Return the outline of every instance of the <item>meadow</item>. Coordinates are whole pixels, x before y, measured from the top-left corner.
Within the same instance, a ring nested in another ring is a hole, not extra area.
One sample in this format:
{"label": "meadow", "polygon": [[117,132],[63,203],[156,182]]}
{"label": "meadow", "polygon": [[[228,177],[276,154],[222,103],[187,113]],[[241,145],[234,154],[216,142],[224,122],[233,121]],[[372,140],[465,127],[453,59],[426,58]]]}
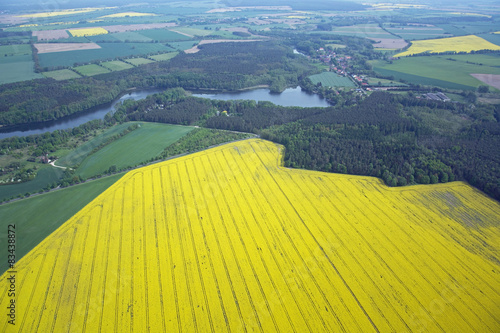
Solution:
{"label": "meadow", "polygon": [[189,37],[167,29],[148,29],[150,30],[146,30],[140,31],[140,34],[152,40],[156,40],[161,42],[170,41],[178,41],[190,39],[192,37]]}
{"label": "meadow", "polygon": [[[463,182],[389,189],[373,178],[288,169],[279,166],[283,147],[263,140],[253,139],[225,145],[129,172],[55,231],[16,264],[16,305],[18,309],[16,327],[3,322],[2,330],[43,331],[198,331],[202,332],[243,331],[325,332],[340,331],[498,331],[500,327],[496,309],[500,300],[499,271],[500,205]],[[9,272],[0,277],[0,288],[7,290]],[[3,292],[0,296],[0,306],[6,308],[10,299]]]}
{"label": "meadow", "polygon": [[355,87],[355,85],[349,78],[340,76],[338,74],[331,72],[324,72],[320,74],[316,74],[309,77],[313,84],[318,84],[316,83],[321,82],[322,86],[335,87]]}
{"label": "meadow", "polygon": [[480,37],[473,35],[467,35],[469,36],[464,36],[438,39],[422,40],[413,41],[408,50],[394,55],[394,57],[404,57],[412,55],[417,55],[423,53],[459,52],[463,52],[470,53],[471,51],[484,50],[500,50],[500,46],[494,44]]}
{"label": "meadow", "polygon": [[19,55],[3,57],[0,57],[0,84],[15,82],[40,78],[44,78],[40,73],[35,73],[34,68],[35,64],[30,53],[30,55]]}
{"label": "meadow", "polygon": [[152,60],[140,57],[136,58],[131,58],[124,60],[128,63],[134,66],[137,66],[151,63],[153,62]]}
{"label": "meadow", "polygon": [[[482,74],[500,74],[500,68],[489,66],[456,61],[446,60],[451,57],[459,59],[463,55],[449,56],[444,56],[407,57],[398,59],[391,64],[380,61],[376,61],[372,63],[374,70],[384,75],[392,76],[396,79],[403,79],[413,84],[433,85],[453,89],[459,89],[474,90],[479,86],[484,84],[470,75],[475,73]],[[466,60],[468,55],[464,55]]]}
{"label": "meadow", "polygon": [[50,78],[54,78],[56,80],[64,80],[82,77],[80,75],[73,71],[69,69],[63,69],[61,70],[49,71],[41,73],[45,76]]}
{"label": "meadow", "polygon": [[95,64],[89,64],[91,65],[86,65],[74,67],[73,70],[74,70],[78,73],[84,76],[90,76],[108,73],[111,71],[108,69]]}
{"label": "meadow", "polygon": [[124,62],[120,61],[111,61],[107,62],[104,62],[100,64],[100,65],[105,67],[112,71],[119,71],[128,69],[133,68],[133,66]]}
{"label": "meadow", "polygon": [[[166,147],[173,143],[191,131],[193,127],[180,126],[155,123],[140,123],[140,127],[120,138],[105,146],[96,152],[87,156],[81,163],[76,171],[81,177],[86,178],[105,172],[113,165],[120,169],[127,167],[133,167],[139,164],[147,162],[158,157]],[[126,124],[130,126],[131,122]]]}
{"label": "meadow", "polygon": [[156,61],[165,61],[171,59],[177,55],[179,53],[177,52],[171,52],[162,54],[156,55],[155,55],[148,57]]}

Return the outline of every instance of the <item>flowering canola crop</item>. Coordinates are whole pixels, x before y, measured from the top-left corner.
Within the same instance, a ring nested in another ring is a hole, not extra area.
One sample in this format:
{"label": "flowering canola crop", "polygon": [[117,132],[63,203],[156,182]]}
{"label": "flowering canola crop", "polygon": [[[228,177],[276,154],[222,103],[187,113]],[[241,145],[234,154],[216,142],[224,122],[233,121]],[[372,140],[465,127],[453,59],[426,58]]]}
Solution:
{"label": "flowering canola crop", "polygon": [[108,34],[108,32],[106,29],[99,27],[95,28],[91,28],[75,29],[70,29],[68,30],[74,38],[75,37],[93,36],[97,35]]}
{"label": "flowering canola crop", "polygon": [[423,40],[412,41],[412,44],[409,49],[393,56],[396,57],[401,57],[428,52],[430,53],[453,52],[465,52],[470,53],[471,51],[486,50],[500,50],[500,46],[494,44],[480,37],[473,35],[468,35],[468,36]]}
{"label": "flowering canola crop", "polygon": [[[59,228],[16,264],[16,327],[0,321],[0,331],[53,332],[130,332],[162,331],[171,332],[231,332],[249,331],[272,332],[336,332],[341,331],[492,332],[500,330],[500,204],[464,183],[388,188],[375,178],[288,169],[278,166],[283,147],[258,138],[234,143],[131,171]],[[10,276],[7,271],[0,279],[0,290],[7,290]],[[0,293],[0,307],[5,310],[9,303],[7,292]]]}

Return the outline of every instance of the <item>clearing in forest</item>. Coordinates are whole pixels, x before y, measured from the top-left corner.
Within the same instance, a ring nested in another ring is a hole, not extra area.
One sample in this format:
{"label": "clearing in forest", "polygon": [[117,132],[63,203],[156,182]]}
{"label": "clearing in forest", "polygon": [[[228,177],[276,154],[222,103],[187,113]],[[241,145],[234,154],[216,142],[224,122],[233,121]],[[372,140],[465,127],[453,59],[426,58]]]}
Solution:
{"label": "clearing in forest", "polygon": [[[436,185],[387,188],[379,179],[283,168],[279,165],[283,146],[259,139],[251,139],[221,146],[129,172],[48,237],[16,264],[16,327],[3,321],[1,331],[169,331],[224,332],[250,330],[293,332],[460,331],[494,332],[500,330],[498,307],[500,300],[500,228],[500,204],[466,184],[459,182]],[[0,289],[8,290],[10,274],[6,272],[0,279]],[[0,293],[0,306],[6,309],[10,301],[8,292]]]}

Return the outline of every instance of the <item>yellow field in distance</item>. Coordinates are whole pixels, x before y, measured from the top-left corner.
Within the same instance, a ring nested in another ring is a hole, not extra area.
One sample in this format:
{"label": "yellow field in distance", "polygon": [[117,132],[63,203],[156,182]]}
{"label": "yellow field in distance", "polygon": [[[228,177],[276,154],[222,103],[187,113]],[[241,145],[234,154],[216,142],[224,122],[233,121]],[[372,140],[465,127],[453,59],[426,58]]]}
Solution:
{"label": "yellow field in distance", "polygon": [[15,17],[32,18],[42,18],[58,16],[66,15],[79,14],[91,12],[104,9],[111,8],[113,7],[109,7],[105,8],[104,7],[102,8],[90,8],[72,9],[62,10],[60,11],[46,12],[30,14],[20,15],[19,15]]}
{"label": "yellow field in distance", "polygon": [[[375,178],[334,174],[284,168],[279,165],[284,147],[259,138],[229,144],[131,171],[64,224],[16,264],[16,327],[1,321],[0,331],[47,332],[241,332],[245,331],[280,332],[500,332],[500,204],[464,183],[388,188]],[[10,272],[6,272],[0,279],[0,307],[7,313]]]}
{"label": "yellow field in distance", "polygon": [[400,57],[409,56],[415,54],[419,54],[427,52],[432,53],[436,53],[452,51],[459,52],[468,52],[482,50],[500,50],[500,46],[494,44],[480,37],[473,35],[469,35],[467,36],[454,37],[437,39],[411,41],[412,44],[409,49],[404,52],[394,55],[394,57]]}
{"label": "yellow field in distance", "polygon": [[103,18],[108,18],[127,17],[131,17],[150,16],[157,16],[157,14],[149,13],[130,12],[122,12],[124,13],[119,13],[102,16],[100,17]]}
{"label": "yellow field in distance", "polygon": [[98,27],[96,28],[92,28],[74,29],[70,29],[68,30],[71,34],[74,37],[78,37],[93,36],[97,35],[108,34],[107,30],[103,28]]}

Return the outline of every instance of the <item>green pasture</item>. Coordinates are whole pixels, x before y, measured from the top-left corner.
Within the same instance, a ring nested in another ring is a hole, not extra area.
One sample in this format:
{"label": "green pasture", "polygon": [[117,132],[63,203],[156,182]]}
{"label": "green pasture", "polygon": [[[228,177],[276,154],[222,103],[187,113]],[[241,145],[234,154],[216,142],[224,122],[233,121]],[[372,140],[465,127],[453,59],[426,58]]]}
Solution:
{"label": "green pasture", "polygon": [[104,42],[115,42],[119,40],[114,36],[116,34],[102,34],[104,35],[89,36],[85,37],[92,42],[97,42],[95,43]]}
{"label": "green pasture", "polygon": [[198,40],[196,41],[190,41],[172,42],[168,43],[172,48],[177,50],[182,51],[189,49],[196,45],[201,41]]}
{"label": "green pasture", "polygon": [[122,61],[110,61],[106,62],[102,62],[101,65],[107,68],[112,71],[119,71],[128,69],[133,68],[133,66]]}
{"label": "green pasture", "polygon": [[6,185],[0,185],[0,200],[6,199],[20,195],[25,195],[26,193],[30,193],[37,192],[51,184],[56,183],[63,176],[64,170],[59,168],[55,168],[51,166],[47,165],[47,166],[39,170],[34,180],[18,184]]}
{"label": "green pasture", "polygon": [[0,48],[0,57],[9,57],[14,56],[27,55],[31,56],[32,52],[31,46],[28,44],[16,44],[14,45],[1,45]]}
{"label": "green pasture", "polygon": [[500,67],[500,53],[490,53],[488,54],[464,54],[444,56],[439,56],[440,58],[449,59],[453,59],[457,61],[461,66],[461,63],[466,63],[468,62],[481,65],[482,66]]}
{"label": "green pasture", "polygon": [[76,63],[87,63],[96,60],[111,60],[120,57],[125,57],[143,55],[173,51],[165,45],[158,43],[102,43],[100,49],[85,50],[71,51],[69,56],[68,52],[59,52],[38,54],[41,67],[72,66]]}
{"label": "green pasture", "polygon": [[132,31],[127,31],[129,32],[125,32],[113,33],[113,37],[123,42],[151,42],[152,40],[151,38],[147,37],[142,34],[138,32]]}
{"label": "green pasture", "polygon": [[72,167],[79,164],[91,153],[93,149],[105,142],[113,136],[121,134],[125,130],[133,123],[123,123],[112,127],[105,130],[105,131],[89,141],[81,145],[67,154],[61,157],[57,160],[56,165],[66,167]]}
{"label": "green pasture", "polygon": [[371,62],[375,71],[383,75],[392,76],[396,79],[402,79],[415,84],[434,85],[452,89],[467,89],[472,90],[485,84],[469,75],[473,73],[484,74],[500,74],[500,68],[494,67],[447,60],[448,56],[424,56],[420,57],[408,57],[396,60],[391,64],[381,61],[377,61]]}
{"label": "green pasture", "polygon": [[377,86],[379,83],[380,81],[380,86],[386,86],[384,87],[392,86],[399,87],[403,86],[407,86],[407,85],[397,81],[393,80],[389,80],[372,77],[369,77],[368,80],[368,84]]}
{"label": "green pasture", "polygon": [[193,127],[180,126],[155,123],[141,123],[139,128],[131,132],[117,140],[103,147],[95,153],[88,156],[84,159],[77,171],[81,177],[86,178],[103,173],[114,165],[119,169],[136,166],[157,157],[168,146],[173,143],[193,129]]}
{"label": "green pasture", "polygon": [[331,72],[324,72],[322,73],[310,76],[309,77],[313,84],[317,84],[320,81],[322,86],[335,87],[355,87],[354,83],[348,78],[346,77],[339,76],[338,74]]}
{"label": "green pasture", "polygon": [[500,34],[493,34],[489,33],[487,34],[483,34],[477,35],[480,37],[492,43],[500,46]]}
{"label": "green pasture", "polygon": [[[44,239],[75,214],[95,198],[118,180],[124,174],[118,174],[112,176],[103,178],[86,183],[77,185],[21,200],[1,205],[0,206],[0,228],[7,231],[7,225],[12,224],[16,224],[16,259],[19,260]],[[1,231],[0,236],[0,244],[6,244],[7,233]],[[7,269],[7,263],[5,259],[0,262],[0,271],[3,272]]]}
{"label": "green pasture", "polygon": [[155,62],[149,59],[143,58],[130,58],[125,61],[135,66],[137,66],[147,64]]}
{"label": "green pasture", "polygon": [[156,40],[161,42],[170,41],[179,41],[191,39],[192,38],[167,29],[149,29],[147,30],[143,30],[139,32],[142,35],[152,40]]}
{"label": "green pasture", "polygon": [[176,27],[171,29],[173,32],[177,31],[181,33],[184,33],[191,36],[205,36],[209,35],[213,33],[213,31],[196,28],[188,27]]}
{"label": "green pasture", "polygon": [[156,55],[155,55],[148,57],[156,61],[164,61],[169,60],[174,57],[179,53],[177,52],[171,52],[162,54]]}
{"label": "green pasture", "polygon": [[31,55],[16,55],[14,56],[0,57],[0,84],[9,83],[40,78],[43,78],[43,75],[34,72],[34,63],[32,59]]}
{"label": "green pasture", "polygon": [[95,64],[89,64],[91,65],[86,65],[74,67],[73,70],[84,76],[91,76],[101,74],[109,73],[111,71],[107,69]]}
{"label": "green pasture", "polygon": [[63,70],[58,70],[45,72],[41,73],[45,76],[49,78],[52,78],[56,80],[64,80],[76,78],[80,78],[81,76],[75,72],[69,69],[61,69]]}

